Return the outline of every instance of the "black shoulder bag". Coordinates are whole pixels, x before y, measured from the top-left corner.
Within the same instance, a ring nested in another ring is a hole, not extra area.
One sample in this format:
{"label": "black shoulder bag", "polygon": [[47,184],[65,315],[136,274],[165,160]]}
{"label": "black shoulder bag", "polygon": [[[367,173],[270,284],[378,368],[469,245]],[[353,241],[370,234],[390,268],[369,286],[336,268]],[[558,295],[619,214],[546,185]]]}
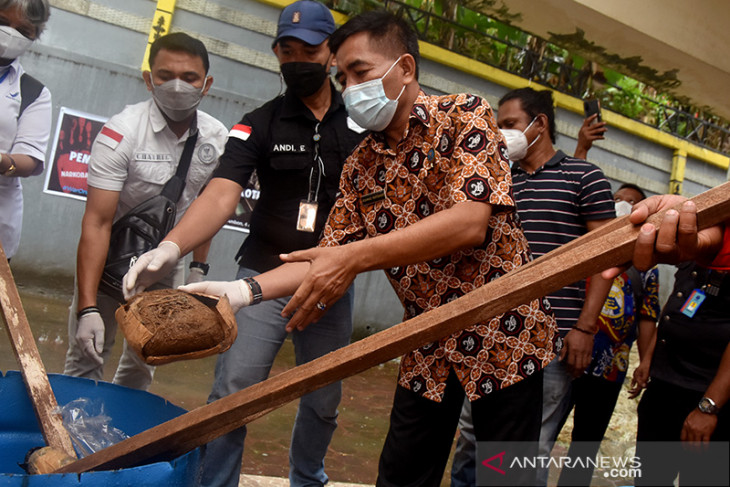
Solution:
{"label": "black shoulder bag", "polygon": [[112,226],[108,254],[99,286],[99,290],[123,303],[122,283],[124,275],[142,254],[156,247],[173,227],[175,222],[177,203],[183,193],[186,177],[198,135],[197,131],[188,136],[175,174],[165,185],[160,195],[155,196],[139,204],[117,220]]}

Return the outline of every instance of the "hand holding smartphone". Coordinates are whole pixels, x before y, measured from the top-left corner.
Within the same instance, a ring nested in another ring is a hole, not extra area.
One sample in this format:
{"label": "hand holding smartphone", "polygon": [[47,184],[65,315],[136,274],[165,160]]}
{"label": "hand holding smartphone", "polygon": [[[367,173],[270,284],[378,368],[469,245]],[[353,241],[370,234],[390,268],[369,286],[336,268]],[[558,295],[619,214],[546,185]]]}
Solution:
{"label": "hand holding smartphone", "polygon": [[584,101],[584,108],[585,118],[588,118],[593,115],[598,114],[594,122],[602,122],[600,103],[598,99],[593,99]]}

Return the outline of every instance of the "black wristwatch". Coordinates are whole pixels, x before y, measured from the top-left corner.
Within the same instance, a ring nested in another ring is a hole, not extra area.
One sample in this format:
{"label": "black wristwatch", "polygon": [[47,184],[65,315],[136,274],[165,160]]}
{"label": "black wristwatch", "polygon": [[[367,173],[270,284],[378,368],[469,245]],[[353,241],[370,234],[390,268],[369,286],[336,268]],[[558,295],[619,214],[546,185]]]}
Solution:
{"label": "black wristwatch", "polygon": [[194,261],[192,261],[189,266],[190,269],[197,268],[202,270],[203,273],[206,277],[209,271],[210,265],[206,263]]}
{"label": "black wristwatch", "polygon": [[700,401],[698,405],[698,409],[703,413],[716,415],[719,413],[720,409],[713,400],[707,397],[703,397]]}

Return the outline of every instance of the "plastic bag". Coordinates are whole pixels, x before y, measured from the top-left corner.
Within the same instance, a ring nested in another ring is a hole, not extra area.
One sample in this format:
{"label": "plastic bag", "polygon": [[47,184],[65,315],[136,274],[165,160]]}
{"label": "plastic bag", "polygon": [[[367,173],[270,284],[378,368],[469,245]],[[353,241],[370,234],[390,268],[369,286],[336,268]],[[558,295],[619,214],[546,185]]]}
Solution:
{"label": "plastic bag", "polygon": [[54,410],[55,413],[61,414],[63,423],[71,438],[79,458],[84,457],[128,438],[124,432],[111,425],[111,418],[104,413],[104,403],[99,399],[80,398]]}

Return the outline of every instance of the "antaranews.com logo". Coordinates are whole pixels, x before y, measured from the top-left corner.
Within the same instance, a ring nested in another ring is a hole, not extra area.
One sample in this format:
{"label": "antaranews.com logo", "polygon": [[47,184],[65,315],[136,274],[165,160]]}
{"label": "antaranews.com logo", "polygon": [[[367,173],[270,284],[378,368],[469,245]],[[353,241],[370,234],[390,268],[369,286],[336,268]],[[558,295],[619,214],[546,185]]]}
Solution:
{"label": "antaranews.com logo", "polygon": [[477,442],[476,475],[477,485],[528,486],[544,484],[547,477],[552,486],[558,479],[561,486],[589,485],[594,486],[637,485],[671,485],[679,477],[681,485],[730,486],[730,473],[727,467],[727,460],[730,456],[730,441],[714,441],[702,445],[679,441],[665,442],[643,442],[638,445],[634,441],[624,442],[573,442],[568,450],[559,444],[554,448],[551,456],[539,455],[537,442]]}
{"label": "antaranews.com logo", "polygon": [[[626,481],[629,485],[633,485],[633,479],[642,477],[641,460],[637,457],[630,454],[621,456],[601,455],[592,456],[588,455],[570,457],[561,455],[543,456],[537,454],[537,444],[521,442],[479,442],[477,449],[477,485],[491,485],[522,486],[537,485],[537,476],[539,471],[552,468],[561,471],[565,469],[580,471],[577,476],[582,479],[587,476],[596,480],[601,479],[608,485],[615,485],[616,481]],[[585,485],[585,480],[576,480],[575,485]],[[600,482],[591,481],[591,485],[600,485]],[[562,485],[572,485],[569,480]]]}

